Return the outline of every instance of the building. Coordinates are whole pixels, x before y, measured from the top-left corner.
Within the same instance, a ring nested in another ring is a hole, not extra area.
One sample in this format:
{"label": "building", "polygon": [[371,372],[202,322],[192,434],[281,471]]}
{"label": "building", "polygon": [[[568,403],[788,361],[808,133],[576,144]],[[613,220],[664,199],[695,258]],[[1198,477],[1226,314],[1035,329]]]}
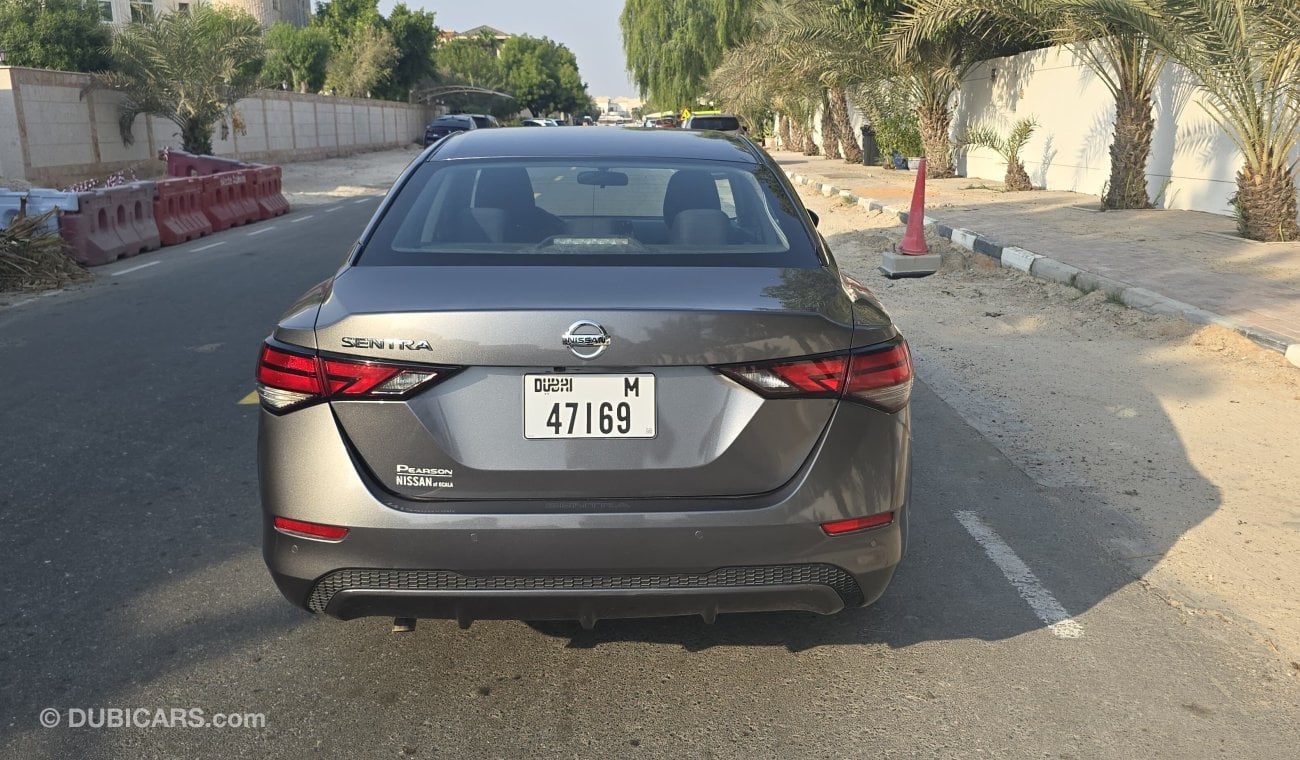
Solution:
{"label": "building", "polygon": [[[300,27],[306,25],[312,16],[311,0],[211,0],[215,6],[239,7],[248,12],[266,28],[279,21],[285,21]],[[107,23],[124,24],[140,17],[146,12],[161,14],[189,11],[196,0],[97,0],[102,17]]]}
{"label": "building", "polygon": [[593,98],[600,112],[600,117],[601,122],[610,121],[624,121],[634,118],[633,111],[642,107],[642,102],[639,98],[623,97],[598,97]]}
{"label": "building", "polygon": [[485,25],[480,25],[464,31],[444,30],[440,33],[439,43],[444,44],[452,40],[490,40],[493,51],[499,56],[501,44],[505,41],[514,36],[493,27]]}
{"label": "building", "polygon": [[450,31],[445,33],[445,37],[452,39],[479,39],[486,36],[490,36],[495,41],[496,46],[513,36],[510,34],[487,25],[481,25],[461,32]]}

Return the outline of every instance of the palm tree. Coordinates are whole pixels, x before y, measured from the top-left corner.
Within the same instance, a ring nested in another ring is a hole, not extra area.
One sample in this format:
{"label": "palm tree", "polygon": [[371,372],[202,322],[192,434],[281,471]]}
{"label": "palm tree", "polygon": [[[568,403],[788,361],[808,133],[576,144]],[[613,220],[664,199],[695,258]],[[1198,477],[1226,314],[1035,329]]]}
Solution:
{"label": "palm tree", "polygon": [[1273,241],[1300,239],[1297,211],[1296,164],[1290,157],[1300,143],[1300,11],[1293,0],[1094,0],[1109,16],[1136,33],[1146,36],[1154,46],[1187,69],[1196,79],[1205,110],[1240,150],[1244,160],[1236,176],[1237,192],[1233,200],[1240,234],[1251,239]]}
{"label": "palm tree", "polygon": [[1145,36],[1117,23],[1108,13],[1104,0],[913,0],[913,11],[903,14],[893,34],[901,56],[929,37],[948,35],[954,25],[994,42],[1033,43],[1048,41],[1068,45],[1098,77],[1116,101],[1116,113],[1110,150],[1111,170],[1102,203],[1112,209],[1149,208],[1146,175],[1154,122],[1152,115],[1153,92],[1166,60]]}
{"label": "palm tree", "polygon": [[754,16],[751,36],[748,41],[726,51],[719,66],[712,72],[708,87],[709,96],[726,110],[745,115],[755,124],[768,111],[781,114],[782,137],[785,149],[800,151],[807,155],[816,155],[819,151],[812,138],[813,120],[821,101],[821,86],[815,76],[794,66],[779,17],[780,3],[775,0],[767,0]]}
{"label": "palm tree", "polygon": [[118,116],[124,142],[132,143],[131,127],[137,114],[146,113],[168,119],[179,127],[183,150],[198,154],[211,154],[215,122],[232,115],[235,103],[255,90],[263,57],[262,27],[250,14],[200,3],[188,13],[175,13],[159,16],[146,12],[141,20],[129,24],[114,36],[111,51],[116,70],[95,75],[95,86],[119,90],[125,97]]}
{"label": "palm tree", "polygon": [[847,96],[845,88],[837,86],[830,88],[828,101],[829,109],[836,133],[841,144],[841,151],[842,157],[846,163],[859,164],[862,160],[862,150],[854,138],[852,125],[847,106]]}
{"label": "palm tree", "polygon": [[943,32],[916,39],[905,52],[897,54],[892,38],[882,34],[895,17],[887,15],[860,15],[846,11],[837,0],[806,0],[781,6],[790,60],[805,70],[816,72],[827,84],[869,89],[888,87],[902,89],[916,113],[930,177],[942,178],[955,176],[950,133],[952,115],[948,104],[959,86],[964,73],[983,51],[984,46],[955,26]]}
{"label": "palm tree", "polygon": [[973,146],[991,149],[1004,159],[1007,164],[1004,186],[1007,191],[1026,191],[1034,189],[1018,153],[1027,143],[1038,124],[1036,118],[1028,117],[1016,122],[1007,136],[1003,136],[996,130],[988,126],[979,126],[969,130],[957,138],[956,142],[959,147]]}

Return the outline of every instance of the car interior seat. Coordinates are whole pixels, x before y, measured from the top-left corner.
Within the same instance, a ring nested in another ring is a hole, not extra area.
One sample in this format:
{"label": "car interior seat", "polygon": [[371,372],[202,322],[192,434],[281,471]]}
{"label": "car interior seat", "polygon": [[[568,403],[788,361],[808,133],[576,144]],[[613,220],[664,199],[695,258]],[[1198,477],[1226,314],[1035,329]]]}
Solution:
{"label": "car interior seat", "polygon": [[524,167],[483,168],[479,173],[471,215],[489,242],[522,243],[539,243],[554,235],[563,233],[565,229],[564,221],[536,206],[531,181]]}
{"label": "car interior seat", "polygon": [[676,171],[668,182],[665,195],[663,217],[669,231],[669,241],[673,244],[696,244],[715,245],[727,242],[730,231],[730,221],[722,210],[716,182],[709,172],[697,169],[685,169]]}

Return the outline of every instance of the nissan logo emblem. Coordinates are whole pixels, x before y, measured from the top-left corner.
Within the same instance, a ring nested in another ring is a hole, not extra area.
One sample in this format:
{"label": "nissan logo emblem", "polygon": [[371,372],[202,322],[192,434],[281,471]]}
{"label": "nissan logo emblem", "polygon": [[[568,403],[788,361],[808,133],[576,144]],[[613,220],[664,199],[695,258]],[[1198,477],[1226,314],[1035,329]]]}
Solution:
{"label": "nissan logo emblem", "polygon": [[572,324],[561,337],[562,343],[569,348],[574,355],[582,359],[593,359],[600,355],[611,343],[610,335],[602,326],[595,322],[587,320],[581,320]]}

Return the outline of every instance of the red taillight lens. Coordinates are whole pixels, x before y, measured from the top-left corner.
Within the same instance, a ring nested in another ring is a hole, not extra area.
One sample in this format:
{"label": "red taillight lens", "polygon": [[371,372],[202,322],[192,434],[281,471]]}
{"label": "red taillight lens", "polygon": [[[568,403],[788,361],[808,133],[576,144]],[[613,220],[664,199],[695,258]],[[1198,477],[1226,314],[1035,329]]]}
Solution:
{"label": "red taillight lens", "polygon": [[321,393],[321,385],[315,358],[279,350],[269,345],[263,345],[257,372],[257,379],[260,384],[286,391],[311,395],[315,395]]}
{"label": "red taillight lens", "polygon": [[843,354],[750,365],[735,365],[716,368],[723,373],[767,398],[803,397],[829,397],[861,402],[888,412],[898,411],[908,403],[912,382],[912,366],[906,342],[900,341]]}
{"label": "red taillight lens", "polygon": [[839,397],[848,360],[846,356],[833,356],[758,365],[724,367],[719,370],[766,397],[809,396]]}
{"label": "red taillight lens", "polygon": [[400,398],[437,380],[445,379],[456,372],[457,368],[404,366],[371,361],[320,357],[292,352],[268,344],[263,346],[257,369],[258,392],[263,405],[271,411],[282,412],[310,402],[332,398]]}
{"label": "red taillight lens", "polygon": [[371,363],[356,363],[323,358],[321,362],[330,392],[334,394],[352,396],[363,395],[382,385],[401,372],[401,368]]}
{"label": "red taillight lens", "polygon": [[894,512],[887,512],[868,516],[823,523],[822,528],[827,535],[836,536],[886,526],[893,522]]}
{"label": "red taillight lens", "polygon": [[274,526],[277,531],[291,536],[331,542],[341,541],[348,534],[349,529],[345,527],[319,524],[279,517],[274,517]]}
{"label": "red taillight lens", "polygon": [[844,390],[844,398],[852,400],[857,400],[888,412],[898,411],[908,404],[913,380],[913,371],[909,348],[904,340],[884,348],[851,354],[848,377]]}

